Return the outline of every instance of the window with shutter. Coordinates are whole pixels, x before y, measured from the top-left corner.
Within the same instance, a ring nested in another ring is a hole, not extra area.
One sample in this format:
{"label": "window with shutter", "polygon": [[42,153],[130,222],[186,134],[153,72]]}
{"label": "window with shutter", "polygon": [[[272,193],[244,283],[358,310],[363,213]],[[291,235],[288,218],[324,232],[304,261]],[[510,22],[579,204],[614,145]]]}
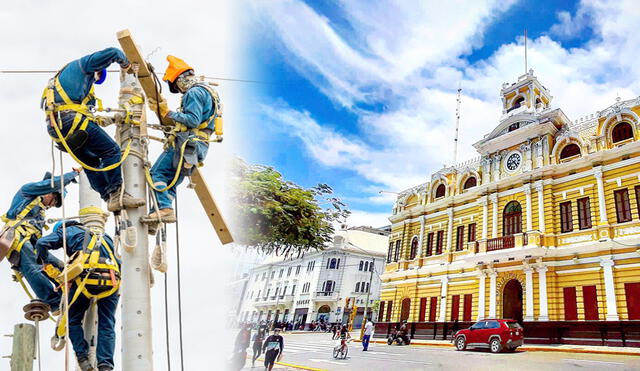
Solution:
{"label": "window with shutter", "polygon": [[428,234],[427,239],[427,249],[426,256],[430,256],[434,253],[433,252],[434,233],[432,232]]}
{"label": "window with shutter", "polygon": [[616,209],[617,221],[619,223],[630,221],[632,219],[629,200],[628,190],[626,189],[622,189],[614,191],[614,197]]}
{"label": "window with shutter", "polygon": [[582,288],[583,292],[584,306],[585,320],[598,320],[599,316],[597,298],[597,294],[596,285],[590,286],[583,286]]}
{"label": "window with shutter", "polygon": [[461,251],[463,250],[464,238],[464,226],[458,226],[456,232],[456,251]]}
{"label": "window with shutter", "polygon": [[564,320],[578,320],[577,312],[576,291],[576,287],[564,287],[563,290],[564,314]]}
{"label": "window with shutter", "polygon": [[476,241],[476,223],[473,223],[468,225],[468,235],[467,239],[469,243],[470,242]]}
{"label": "window with shutter", "polygon": [[560,210],[561,228],[561,232],[565,233],[573,230],[572,220],[571,207],[571,201],[560,203]]}
{"label": "window with shutter", "polygon": [[443,246],[444,234],[444,230],[443,232],[442,230],[437,232],[436,251],[436,255],[438,255],[442,254]]}
{"label": "window with shutter", "polygon": [[578,208],[579,226],[580,230],[592,228],[591,214],[590,205],[590,201],[589,197],[585,197],[577,200]]}

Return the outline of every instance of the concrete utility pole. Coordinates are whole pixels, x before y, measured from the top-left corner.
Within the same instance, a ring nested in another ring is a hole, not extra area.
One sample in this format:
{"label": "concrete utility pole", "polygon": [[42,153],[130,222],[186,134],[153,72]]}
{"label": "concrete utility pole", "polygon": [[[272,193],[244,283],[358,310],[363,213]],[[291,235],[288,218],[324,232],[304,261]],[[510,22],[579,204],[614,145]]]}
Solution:
{"label": "concrete utility pole", "polygon": [[11,371],[33,371],[33,363],[36,352],[36,329],[34,325],[23,323],[21,323],[14,326],[12,353],[10,357],[10,367]]}
{"label": "concrete utility pole", "polygon": [[[102,201],[99,194],[93,190],[85,173],[81,172],[79,175],[79,213],[81,216],[81,221],[94,232],[98,232],[104,235],[106,218],[101,212]],[[97,339],[97,308],[95,299],[92,299],[90,308],[86,311],[83,323],[83,327],[85,339],[89,345],[89,360],[94,367],[97,367],[96,351]],[[80,371],[79,365],[76,370]]]}
{"label": "concrete utility pole", "polygon": [[[122,370],[149,371],[153,370],[151,310],[150,274],[148,243],[148,229],[146,225],[141,223],[140,219],[146,212],[146,208],[127,209],[128,219],[136,229],[136,235],[135,248],[130,252],[123,249],[122,254],[122,282],[121,287],[122,309]],[[146,149],[141,138],[141,127],[146,131],[146,118],[143,113],[144,109],[144,103],[129,105],[130,99],[135,96],[144,96],[139,81],[134,75],[126,74],[121,74],[121,88],[119,98],[119,103],[122,108],[128,105],[133,120],[140,121],[141,125],[119,125],[117,133],[119,144],[123,149],[131,139],[131,153],[124,162],[122,166],[125,191],[137,198],[146,198],[147,188],[144,171],[144,157],[146,157]]]}

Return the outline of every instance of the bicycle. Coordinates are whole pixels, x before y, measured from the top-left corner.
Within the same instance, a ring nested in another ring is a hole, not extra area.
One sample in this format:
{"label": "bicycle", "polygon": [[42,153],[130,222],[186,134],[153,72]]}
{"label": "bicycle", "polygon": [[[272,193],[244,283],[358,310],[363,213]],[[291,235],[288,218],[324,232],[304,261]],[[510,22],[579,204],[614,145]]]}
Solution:
{"label": "bicycle", "polygon": [[336,359],[346,359],[348,352],[348,343],[351,342],[351,339],[341,339],[340,345],[337,345],[333,350],[333,357]]}

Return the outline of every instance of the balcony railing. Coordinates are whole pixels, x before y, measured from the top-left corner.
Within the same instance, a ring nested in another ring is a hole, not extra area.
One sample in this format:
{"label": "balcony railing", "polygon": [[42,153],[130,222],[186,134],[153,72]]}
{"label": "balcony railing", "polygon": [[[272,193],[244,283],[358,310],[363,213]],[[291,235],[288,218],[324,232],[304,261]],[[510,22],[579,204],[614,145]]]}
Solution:
{"label": "balcony railing", "polygon": [[316,296],[331,296],[335,293],[332,291],[318,291]]}
{"label": "balcony railing", "polygon": [[514,235],[509,235],[501,237],[489,239],[487,241],[487,251],[492,251],[513,248],[515,245],[515,240]]}

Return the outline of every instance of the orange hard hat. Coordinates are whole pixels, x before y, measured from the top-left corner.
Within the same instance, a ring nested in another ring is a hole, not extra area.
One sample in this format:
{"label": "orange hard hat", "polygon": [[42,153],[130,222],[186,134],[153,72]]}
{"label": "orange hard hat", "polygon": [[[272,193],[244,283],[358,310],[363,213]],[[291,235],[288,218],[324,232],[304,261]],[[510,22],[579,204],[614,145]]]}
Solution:
{"label": "orange hard hat", "polygon": [[167,55],[167,60],[169,64],[167,68],[163,77],[163,80],[172,83],[184,72],[190,70],[194,69],[181,59],[171,55]]}

